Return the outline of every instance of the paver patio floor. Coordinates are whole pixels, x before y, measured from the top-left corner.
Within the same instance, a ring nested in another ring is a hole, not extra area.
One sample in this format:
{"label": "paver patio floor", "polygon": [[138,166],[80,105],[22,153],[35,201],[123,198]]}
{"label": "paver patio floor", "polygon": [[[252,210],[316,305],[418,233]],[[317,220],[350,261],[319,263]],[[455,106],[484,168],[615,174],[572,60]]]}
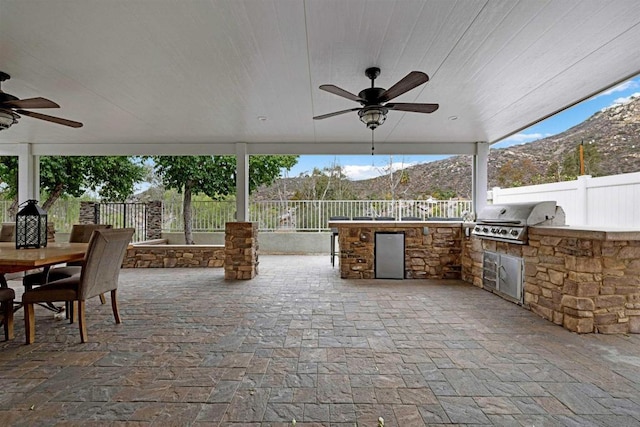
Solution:
{"label": "paver patio floor", "polygon": [[[379,416],[384,418],[384,425],[408,427],[439,424],[543,426],[640,425],[640,336],[578,335],[567,331],[510,302],[459,281],[391,280],[342,280],[326,256],[260,256],[260,275],[251,281],[225,281],[221,269],[123,269],[119,289],[122,325],[114,325],[109,303],[102,307],[97,299],[87,305],[89,343],[81,345],[77,325],[53,319],[53,313],[36,307],[36,344],[25,346],[22,309],[16,313],[16,340],[0,343],[0,425],[153,425],[288,426],[294,418],[299,426],[377,426]],[[9,282],[20,293],[19,281]]]}

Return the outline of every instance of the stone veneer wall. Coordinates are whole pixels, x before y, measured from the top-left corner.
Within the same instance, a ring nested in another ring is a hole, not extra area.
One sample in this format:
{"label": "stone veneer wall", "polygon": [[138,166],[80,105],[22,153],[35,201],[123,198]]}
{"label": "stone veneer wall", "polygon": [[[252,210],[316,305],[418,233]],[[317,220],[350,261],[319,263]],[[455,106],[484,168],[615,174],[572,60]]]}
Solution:
{"label": "stone veneer wall", "polygon": [[258,224],[253,222],[227,222],[225,226],[225,258],[224,262],[225,274],[225,279],[233,280],[236,279],[245,280],[254,278],[258,273]]}
{"label": "stone veneer wall", "polygon": [[224,246],[204,245],[178,245],[156,244],[141,245],[137,244],[129,246],[123,262],[123,268],[175,268],[198,267],[220,268],[224,267],[225,251]]}
{"label": "stone veneer wall", "polygon": [[86,201],[80,201],[79,220],[79,224],[95,224],[95,210],[98,203],[94,202]]}
{"label": "stone veneer wall", "polygon": [[146,203],[146,220],[147,226],[146,235],[147,233],[146,239],[160,239],[162,236],[162,201],[151,201]]}
{"label": "stone veneer wall", "polygon": [[[149,240],[162,238],[162,201],[151,201],[146,203],[146,236],[143,238]],[[79,224],[93,224],[95,221],[96,210],[99,203],[87,201],[80,201]]]}
{"label": "stone veneer wall", "polygon": [[523,246],[473,238],[466,240],[463,246],[463,280],[482,288],[482,251],[487,250],[524,257],[524,306],[544,318],[575,332],[582,333],[640,333],[640,241],[608,238],[605,232],[550,229],[539,229],[533,228],[529,229],[529,243]]}
{"label": "stone veneer wall", "polygon": [[[405,278],[412,279],[417,278],[440,279],[459,279],[461,264],[461,243],[462,229],[460,224],[422,224],[413,226],[405,225],[377,225],[375,221],[369,224],[358,223],[343,226],[339,235],[340,261],[340,274],[342,279],[368,279],[375,278],[374,249],[376,231],[405,233]],[[426,225],[428,232],[423,233]]]}

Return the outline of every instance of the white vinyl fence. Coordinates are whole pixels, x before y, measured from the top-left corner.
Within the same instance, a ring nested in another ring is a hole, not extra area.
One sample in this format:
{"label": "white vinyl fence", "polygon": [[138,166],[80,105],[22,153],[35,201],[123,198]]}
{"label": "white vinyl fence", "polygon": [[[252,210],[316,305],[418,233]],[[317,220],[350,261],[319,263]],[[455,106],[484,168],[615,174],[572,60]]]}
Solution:
{"label": "white vinyl fence", "polygon": [[499,188],[494,188],[492,194],[493,204],[553,200],[565,211],[567,225],[636,228],[640,229],[640,172],[593,178],[589,176],[580,176],[576,181],[571,181],[505,189]]}

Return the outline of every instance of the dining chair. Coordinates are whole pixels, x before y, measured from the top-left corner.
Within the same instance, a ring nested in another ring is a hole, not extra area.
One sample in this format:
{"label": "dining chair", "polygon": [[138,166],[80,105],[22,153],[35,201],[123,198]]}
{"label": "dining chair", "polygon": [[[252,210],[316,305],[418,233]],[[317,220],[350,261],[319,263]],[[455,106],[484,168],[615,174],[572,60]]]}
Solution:
{"label": "dining chair", "polygon": [[11,222],[7,223],[2,223],[0,229],[0,242],[15,242],[15,223]]}
{"label": "dining chair", "polygon": [[25,291],[22,297],[24,311],[26,343],[31,344],[35,339],[35,323],[34,304],[39,303],[67,302],[71,304],[77,304],[77,310],[73,310],[77,314],[82,344],[87,342],[87,335],[85,314],[86,310],[86,300],[110,291],[111,304],[116,324],[121,323],[117,302],[117,291],[119,275],[124,256],[135,230],[131,227],[123,229],[97,229],[93,231],[83,263],[80,274],[44,284],[34,289]]}
{"label": "dining chair", "polygon": [[[42,285],[46,283],[77,275],[81,272],[82,261],[68,263],[64,266],[48,268],[34,273],[28,274],[23,277],[23,285],[26,290],[31,290],[33,287]],[[92,232],[99,229],[109,229],[113,226],[109,224],[73,224],[69,239],[69,243],[88,243],[90,239]],[[101,298],[102,303],[105,303],[102,296]]]}
{"label": "dining chair", "polygon": [[5,340],[9,340],[14,338],[14,325],[13,306],[13,302],[15,298],[15,293],[13,289],[9,288],[0,288],[0,302],[2,306],[2,311],[3,317],[2,319],[4,328]]}

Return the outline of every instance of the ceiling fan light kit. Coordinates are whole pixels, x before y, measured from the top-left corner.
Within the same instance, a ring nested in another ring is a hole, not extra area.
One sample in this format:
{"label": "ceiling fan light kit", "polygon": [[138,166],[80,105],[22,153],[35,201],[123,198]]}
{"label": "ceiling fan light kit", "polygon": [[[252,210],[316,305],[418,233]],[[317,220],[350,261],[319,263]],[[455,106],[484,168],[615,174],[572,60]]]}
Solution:
{"label": "ceiling fan light kit", "polygon": [[356,95],[332,84],[320,85],[320,89],[345,98],[360,103],[362,107],[349,109],[313,117],[315,121],[354,111],[358,111],[359,118],[369,129],[373,130],[384,123],[388,110],[395,110],[407,112],[432,113],[439,108],[439,104],[407,103],[386,103],[389,101],[427,82],[429,78],[424,72],[412,71],[390,88],[386,89],[375,87],[374,81],[380,74],[380,67],[370,67],[365,70],[365,74],[371,81],[371,87],[363,90]]}
{"label": "ceiling fan light kit", "polygon": [[0,130],[8,129],[10,127],[17,122],[18,115],[8,110],[0,110]]}
{"label": "ceiling fan light kit", "polygon": [[[20,99],[10,94],[3,92],[0,86],[0,130],[7,129],[18,122],[19,114],[38,119],[58,124],[75,128],[83,127],[82,123],[70,120],[34,112],[27,110],[31,109],[60,108],[58,104],[45,98],[40,97],[24,99]],[[10,79],[10,75],[0,71],[0,83]]]}
{"label": "ceiling fan light kit", "polygon": [[384,123],[388,109],[384,108],[372,107],[367,107],[362,109],[358,113],[360,119],[369,129],[373,130]]}

